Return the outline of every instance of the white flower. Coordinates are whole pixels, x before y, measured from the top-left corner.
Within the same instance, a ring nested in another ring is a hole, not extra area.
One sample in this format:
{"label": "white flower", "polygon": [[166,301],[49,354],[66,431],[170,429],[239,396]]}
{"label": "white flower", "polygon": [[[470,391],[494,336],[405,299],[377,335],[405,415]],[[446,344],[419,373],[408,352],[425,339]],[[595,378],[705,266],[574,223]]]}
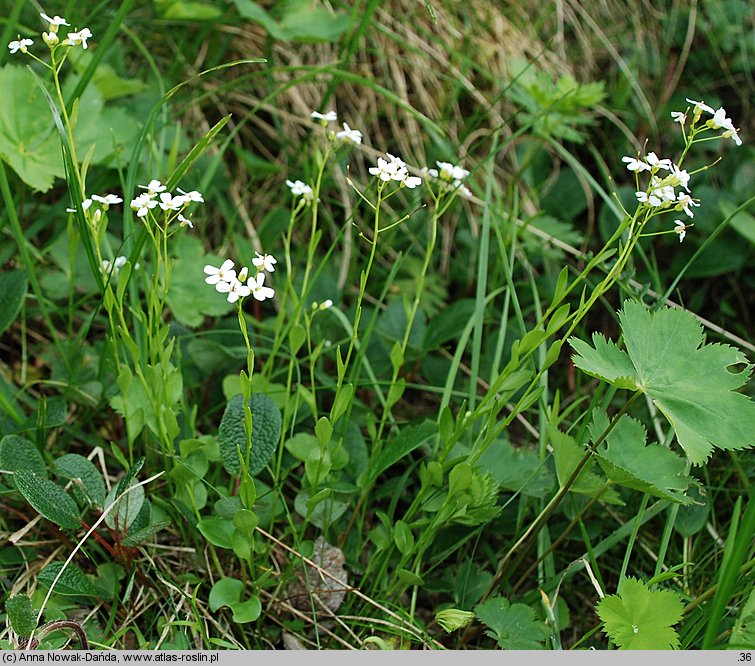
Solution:
{"label": "white flower", "polygon": [[106,259],[102,261],[102,272],[109,272],[112,264],[113,272],[117,274],[122,267],[126,264],[127,260],[127,256],[117,256],[113,263]]}
{"label": "white flower", "polygon": [[250,288],[234,278],[234,279],[229,282],[218,282],[216,286],[217,291],[221,293],[228,293],[227,300],[229,303],[233,303],[244,297],[248,296],[251,292]]}
{"label": "white flower", "polygon": [[184,196],[186,200],[197,203],[204,203],[203,195],[199,192],[195,190],[188,192],[183,191],[181,188],[177,188],[179,193]]}
{"label": "white flower", "polygon": [[84,28],[78,32],[68,33],[68,39],[64,40],[63,44],[74,46],[82,45],[83,49],[87,49],[87,40],[93,36],[91,32],[88,28]]}
{"label": "white flower", "polygon": [[636,173],[638,173],[645,170],[650,171],[651,167],[644,162],[636,158],[628,156],[624,156],[621,160],[627,164],[627,169]]}
{"label": "white flower", "polygon": [[686,235],[686,231],[687,225],[683,222],[679,220],[675,220],[675,226],[673,231],[679,235],[679,242],[681,243],[684,239]]}
{"label": "white flower", "polygon": [[244,266],[239,272],[237,277],[238,281],[243,283],[247,280],[248,274],[248,267]]}
{"label": "white flower", "polygon": [[286,185],[290,188],[293,195],[298,196],[303,196],[305,200],[313,200],[313,191],[311,187],[303,182],[299,180],[294,181],[286,180]]}
{"label": "white flower", "polygon": [[680,186],[689,192],[688,183],[690,179],[690,174],[685,170],[681,170],[675,163],[672,167],[672,172],[667,181],[675,186]]}
{"label": "white flower", "polygon": [[639,192],[635,192],[635,196],[640,203],[647,203],[655,207],[661,206],[664,202],[653,192],[650,193],[638,191]]}
{"label": "white flower", "polygon": [[96,195],[92,195],[91,199],[98,202],[102,204],[102,205],[105,210],[111,205],[117,204],[123,202],[122,198],[121,198],[116,195],[112,194],[107,194],[103,197],[95,194]]}
{"label": "white flower", "polygon": [[[214,267],[210,265],[205,265],[203,271],[209,276],[204,280],[208,284],[213,284],[217,285],[221,282],[229,282],[236,279],[236,273],[233,269],[234,263],[231,259],[226,259],[219,268]],[[217,291],[222,291],[219,287]]]}
{"label": "white flower", "polygon": [[333,305],[333,301],[330,299],[326,299],[326,300],[322,302],[319,306],[320,311],[321,310],[325,310],[330,309]]}
{"label": "white flower", "polygon": [[255,251],[256,257],[252,259],[253,265],[259,270],[264,270],[268,272],[274,272],[275,270],[274,266],[278,261],[272,256],[268,254],[261,255],[261,254]]}
{"label": "white flower", "polygon": [[130,202],[131,208],[137,211],[137,217],[144,217],[148,214],[149,210],[157,206],[157,202],[147,193],[142,193]]}
{"label": "white flower", "polygon": [[403,185],[410,189],[413,189],[418,186],[422,183],[422,179],[420,177],[412,176],[406,176],[402,182]]}
{"label": "white flower", "polygon": [[51,18],[44,13],[40,13],[41,18],[46,21],[49,25],[49,29],[52,34],[57,33],[59,26],[69,26],[70,24],[63,18],[57,15]]}
{"label": "white flower", "polygon": [[387,153],[389,160],[378,158],[376,167],[369,167],[369,173],[377,176],[384,181],[388,181],[393,180],[402,181],[406,178],[407,172],[405,165],[402,160]]}
{"label": "white flower", "polygon": [[714,110],[703,102],[701,101],[697,101],[687,98],[686,99],[687,102],[694,105],[695,109],[695,114],[699,115],[701,111],[705,111],[709,113],[714,114]]}
{"label": "white flower", "polygon": [[469,199],[472,197],[472,192],[464,185],[460,181],[456,181],[454,184],[455,187],[459,192],[462,197]]}
{"label": "white flower", "polygon": [[20,40],[20,35],[18,40],[11,41],[8,45],[11,54],[14,54],[19,51],[22,53],[27,53],[29,46],[33,45],[33,40],[25,38]]}
{"label": "white flower", "polygon": [[348,124],[344,122],[343,125],[343,131],[336,132],[336,138],[345,142],[348,141],[352,142],[356,144],[361,144],[362,140],[362,134],[360,131],[351,129]]}
{"label": "white flower", "polygon": [[44,42],[49,46],[54,46],[59,42],[59,38],[56,32],[43,32],[42,34]]}
{"label": "white flower", "polygon": [[166,186],[164,185],[158,180],[152,179],[147,186],[139,185],[138,187],[142,189],[146,189],[149,196],[154,198],[157,194],[166,190]]}
{"label": "white flower", "polygon": [[700,203],[695,201],[692,197],[685,193],[680,193],[677,200],[677,205],[674,210],[682,210],[691,218],[695,217],[690,207],[699,207]]}
{"label": "white flower", "polygon": [[176,211],[181,209],[186,204],[186,199],[181,195],[173,196],[168,192],[161,192],[159,196],[160,200],[160,207],[164,210],[172,210]]}
{"label": "white flower", "polygon": [[470,172],[457,165],[453,165],[452,163],[436,161],[436,163],[440,170],[438,175],[430,173],[432,175],[447,180],[463,180]]}
{"label": "white flower", "polygon": [[727,117],[724,108],[719,108],[714,114],[712,119],[707,122],[714,129],[724,129],[725,131],[722,136],[726,138],[732,137],[738,147],[743,144],[738,135],[737,131],[733,124],[732,120]]}
{"label": "white flower", "polygon": [[261,301],[274,297],[275,293],[273,289],[268,287],[263,286],[265,276],[265,272],[260,272],[254,277],[249,279],[248,284],[250,286],[252,294],[256,300]]}
{"label": "white flower", "polygon": [[335,111],[330,111],[322,114],[314,110],[311,114],[311,119],[319,120],[326,124],[329,122],[335,122],[337,119],[337,115]]}
{"label": "white flower", "polygon": [[177,215],[180,225],[180,227],[184,227],[187,226],[193,230],[194,226],[190,219],[189,219],[185,217],[181,214],[179,212],[178,217]]}
{"label": "white flower", "polygon": [[686,117],[687,117],[685,112],[679,112],[673,111],[675,112],[671,112],[671,116],[674,122],[677,122],[683,125],[684,124],[686,123]]}
{"label": "white flower", "polygon": [[668,170],[672,168],[672,163],[670,159],[659,159],[654,152],[649,152],[646,156],[647,163],[655,170],[660,169]]}

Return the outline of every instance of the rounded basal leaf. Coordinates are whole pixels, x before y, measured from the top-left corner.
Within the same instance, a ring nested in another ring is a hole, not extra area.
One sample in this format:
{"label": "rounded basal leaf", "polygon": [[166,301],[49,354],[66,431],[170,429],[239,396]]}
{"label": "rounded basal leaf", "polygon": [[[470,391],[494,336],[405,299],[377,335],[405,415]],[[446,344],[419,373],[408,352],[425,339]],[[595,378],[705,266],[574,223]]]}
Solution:
{"label": "rounded basal leaf", "polygon": [[90,504],[100,508],[104,505],[106,493],[106,487],[102,476],[92,462],[79,454],[66,454],[57,459],[54,464],[56,473],[61,477],[74,482],[73,488],[77,488]]}
{"label": "rounded basal leaf", "polygon": [[34,611],[30,597],[23,594],[8,598],[5,604],[7,615],[13,630],[20,636],[28,636],[34,631],[37,625],[37,613]]}
{"label": "rounded basal leaf", "polygon": [[47,478],[47,470],[42,456],[34,443],[27,439],[16,435],[6,435],[0,442],[0,469],[9,472],[13,472],[24,469],[34,472],[40,477]]}
{"label": "rounded basal leaf", "polygon": [[104,505],[106,510],[111,504],[116,503],[106,516],[105,521],[108,526],[112,529],[123,531],[127,530],[138,516],[144,502],[145,494],[143,486],[137,484],[136,479],[131,479],[129,492],[121,491],[121,484],[111,490],[108,494],[105,500]]}
{"label": "rounded basal leaf", "polygon": [[81,523],[78,509],[74,500],[59,486],[53,482],[42,478],[30,470],[17,470],[14,475],[17,488],[33,508],[44,517],[59,526],[68,529],[77,529]]}
{"label": "rounded basal leaf", "polygon": [[22,271],[8,271],[0,273],[0,335],[12,324],[19,312],[27,291],[27,281],[26,274]]}
{"label": "rounded basal leaf", "polygon": [[[54,582],[54,592],[58,594],[74,596],[84,595],[85,596],[93,596],[97,594],[93,584],[86,576],[76,565],[70,563],[64,568],[64,563],[60,562],[53,562],[38,573],[38,580],[41,585],[48,588],[52,587]],[[55,583],[55,580],[62,569],[63,572]]]}
{"label": "rounded basal leaf", "polygon": [[264,394],[256,393],[251,396],[250,405],[252,416],[252,449],[248,452],[244,422],[243,396],[237,395],[229,400],[222,418],[218,433],[218,440],[225,470],[233,475],[238,474],[241,469],[238,452],[248,460],[248,472],[253,475],[261,471],[273,456],[280,437],[282,420],[280,412],[271,399]]}

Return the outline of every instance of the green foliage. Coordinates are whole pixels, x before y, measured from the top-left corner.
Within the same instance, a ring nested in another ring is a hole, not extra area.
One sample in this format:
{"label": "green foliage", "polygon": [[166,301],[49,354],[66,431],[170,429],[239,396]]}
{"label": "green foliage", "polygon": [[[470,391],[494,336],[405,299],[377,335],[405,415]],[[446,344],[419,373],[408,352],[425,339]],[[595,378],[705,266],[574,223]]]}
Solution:
{"label": "green foliage", "polygon": [[209,596],[209,606],[212,611],[216,611],[223,607],[229,607],[233,612],[233,621],[240,624],[257,620],[260,616],[262,607],[259,597],[253,596],[241,602],[241,597],[245,585],[238,579],[227,577],[217,581],[213,586]]}
{"label": "green foliage", "polygon": [[[693,481],[687,474],[685,460],[662,445],[646,445],[646,432],[640,422],[624,414],[609,432],[604,443],[596,452],[597,460],[608,478],[613,483],[671,501],[683,504],[691,504],[694,500],[683,493]],[[609,427],[610,421],[605,411],[598,409],[593,412],[593,419],[589,429],[594,443]]]}
{"label": "green foliage", "polygon": [[73,499],[59,486],[53,482],[39,476],[34,472],[28,469],[20,469],[15,472],[14,477],[17,488],[32,507],[46,519],[66,529],[77,529],[81,524],[78,509]]}
{"label": "green foliage", "polygon": [[492,597],[483,603],[476,606],[474,611],[479,621],[488,627],[485,633],[497,641],[498,647],[507,650],[537,650],[543,648],[543,644],[549,633],[547,627],[540,621],[536,619],[534,610],[530,606],[519,603],[511,604],[505,597]]}
{"label": "green foliage", "polygon": [[[702,327],[690,313],[675,308],[664,308],[653,314],[640,303],[625,301],[619,317],[627,351],[623,352],[599,335],[594,336],[595,347],[572,337],[570,342],[575,351],[574,362],[583,371],[622,388],[632,388],[648,395],[674,428],[679,443],[693,464],[700,465],[706,461],[715,447],[728,450],[750,447],[755,440],[755,403],[746,396],[735,391],[748,380],[752,367],[740,351],[727,345],[703,343]],[[744,369],[734,372],[727,369],[735,365],[744,365]]]}
{"label": "green foliage", "polygon": [[24,271],[4,271],[0,273],[0,335],[14,322],[20,310],[26,296],[27,288],[27,279]]}
{"label": "green foliage", "polygon": [[325,8],[315,7],[306,0],[291,0],[285,4],[285,8],[279,20],[275,19],[257,3],[250,0],[233,0],[240,15],[263,26],[272,38],[286,42],[290,41],[306,43],[327,42],[336,41],[348,28],[350,24],[350,16],[345,12],[334,12]]}
{"label": "green foliage", "polygon": [[44,460],[35,444],[23,437],[16,435],[6,435],[0,442],[0,469],[11,472],[16,472],[20,470],[28,470],[43,478],[48,476]]}
{"label": "green foliage", "polygon": [[239,455],[245,460],[249,474],[253,475],[259,473],[267,464],[273,456],[280,438],[282,419],[280,411],[266,394],[255,393],[251,396],[249,404],[252,414],[252,445],[249,451],[244,427],[244,398],[240,395],[232,397],[227,404],[218,431],[218,440],[225,470],[232,474],[238,474],[241,470]]}
{"label": "green foliage", "polygon": [[20,636],[29,636],[36,629],[37,623],[37,613],[34,611],[30,597],[24,594],[18,594],[7,598],[5,604],[7,615],[12,627],[13,631]]}
{"label": "green foliage", "polygon": [[679,645],[679,637],[676,630],[671,627],[682,618],[683,605],[679,595],[669,590],[651,590],[642,581],[629,577],[622,582],[621,594],[605,596],[597,606],[597,612],[604,624],[604,630],[620,649],[653,650],[678,649]]}
{"label": "green foliage", "polygon": [[[54,587],[55,593],[68,596],[96,596],[96,591],[94,586],[87,576],[75,565],[71,563],[64,567],[64,563],[60,562],[53,562],[40,571],[38,575],[38,581],[47,588]],[[55,580],[60,573],[60,577]]]}
{"label": "green foliage", "polygon": [[54,461],[55,470],[58,475],[74,482],[73,486],[74,492],[79,491],[85,500],[95,508],[101,508],[105,505],[106,495],[106,488],[102,476],[92,462],[78,454],[65,454]]}
{"label": "green foliage", "polygon": [[755,649],[755,589],[752,589],[745,603],[742,607],[738,615],[729,640],[730,644],[751,649]]}

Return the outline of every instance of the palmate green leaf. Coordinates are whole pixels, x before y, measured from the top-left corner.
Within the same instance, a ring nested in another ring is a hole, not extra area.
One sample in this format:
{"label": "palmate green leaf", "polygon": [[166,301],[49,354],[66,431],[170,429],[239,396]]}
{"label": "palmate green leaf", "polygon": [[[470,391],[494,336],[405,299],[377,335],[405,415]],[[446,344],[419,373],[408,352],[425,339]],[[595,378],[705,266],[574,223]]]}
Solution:
{"label": "palmate green leaf", "polygon": [[[694,500],[683,493],[694,480],[687,475],[685,460],[666,447],[656,444],[645,446],[646,433],[642,423],[624,414],[617,422],[606,438],[605,443],[595,452],[598,462],[608,478],[614,483],[674,502],[684,504],[692,504]],[[593,443],[608,429],[610,419],[604,410],[596,409],[593,413],[593,419],[589,428]]]}
{"label": "palmate green leaf", "polygon": [[[573,358],[575,365],[586,372],[622,388],[632,388],[631,383],[651,398],[673,427],[679,443],[693,464],[699,465],[705,462],[715,447],[723,449],[740,449],[750,447],[755,441],[755,402],[735,390],[746,384],[752,369],[745,356],[737,349],[721,344],[703,344],[703,329],[694,316],[684,310],[665,308],[651,314],[641,303],[626,301],[619,316],[627,351],[622,353],[614,344],[597,337],[594,348],[579,340],[571,339],[570,343],[577,353]],[[742,364],[742,369],[732,372],[727,368]]]}
{"label": "palmate green leaf", "polygon": [[22,66],[7,65],[0,70],[0,88],[3,92],[3,102],[0,106],[0,158],[10,165],[19,177],[32,188],[43,192],[49,190],[55,178],[65,176],[58,137],[54,129],[53,121],[49,114],[46,100],[29,70]]}
{"label": "palmate green leaf", "polygon": [[643,582],[630,577],[623,581],[620,595],[610,595],[603,598],[598,605],[596,610],[604,625],[604,632],[622,649],[649,650],[675,649],[679,647],[679,636],[672,626],[681,619],[683,612],[683,604],[679,595],[669,590],[650,590]]}
{"label": "palmate green leaf", "polygon": [[474,611],[478,619],[489,628],[485,633],[498,641],[499,648],[509,650],[531,650],[542,649],[544,642],[548,635],[548,630],[543,622],[536,620],[534,611],[530,606],[518,603],[512,604],[506,599],[502,597],[493,597],[475,607]]}

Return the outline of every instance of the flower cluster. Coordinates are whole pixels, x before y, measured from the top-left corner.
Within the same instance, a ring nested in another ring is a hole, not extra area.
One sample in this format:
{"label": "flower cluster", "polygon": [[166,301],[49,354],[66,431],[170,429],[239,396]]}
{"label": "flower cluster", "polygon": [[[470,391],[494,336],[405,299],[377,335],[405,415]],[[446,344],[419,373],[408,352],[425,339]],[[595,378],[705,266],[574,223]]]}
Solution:
{"label": "flower cluster", "polygon": [[461,182],[469,175],[469,171],[459,166],[448,162],[436,161],[437,169],[424,167],[421,171],[434,180],[440,183],[442,188],[451,191],[457,191],[462,196],[468,199],[472,196],[471,191]]}
{"label": "flower cluster", "polygon": [[[108,273],[112,270],[113,273],[117,275],[120,269],[125,265],[128,260],[126,256],[121,255],[116,257],[114,261],[111,261],[107,259],[102,259],[101,268],[102,272]],[[138,262],[134,265],[134,269],[138,270],[140,268],[140,264]]]}
{"label": "flower cluster", "polygon": [[[345,121],[342,125],[343,129],[337,132],[330,132],[330,139],[342,143],[347,143],[362,144],[363,135],[360,131],[352,129]],[[309,116],[314,120],[316,120],[325,127],[331,122],[337,122],[337,115],[335,111],[329,111],[324,114],[314,110]]]}
{"label": "flower cluster", "polygon": [[369,173],[378,177],[382,182],[397,181],[403,186],[412,189],[421,184],[422,180],[420,177],[410,176],[405,162],[400,158],[386,153],[388,160],[378,157],[377,166],[369,168]]}
{"label": "flower cluster", "polygon": [[314,193],[312,187],[302,181],[298,180],[294,181],[286,180],[286,185],[290,188],[291,192],[294,196],[301,196],[305,202],[311,202],[314,198]]}
{"label": "flower cluster", "polygon": [[140,189],[146,190],[134,198],[130,203],[131,208],[136,212],[137,217],[144,218],[154,209],[159,206],[166,214],[166,225],[174,217],[178,220],[181,227],[187,226],[193,229],[193,224],[190,219],[186,218],[182,213],[190,203],[203,203],[204,199],[201,193],[197,191],[186,192],[178,187],[179,194],[174,195],[166,191],[167,187],[158,180],[153,179],[146,185],[139,185]]}
{"label": "flower cluster", "polygon": [[257,301],[263,301],[274,297],[275,293],[272,288],[264,286],[265,271],[269,273],[274,272],[277,261],[272,255],[256,253],[256,257],[251,260],[253,265],[257,270],[256,275],[250,277],[248,267],[243,267],[237,274],[234,268],[234,262],[230,259],[225,260],[219,268],[208,264],[204,268],[204,272],[207,276],[204,281],[208,284],[214,285],[218,292],[227,294],[228,302],[233,303],[251,294]]}
{"label": "flower cluster", "polygon": [[[67,33],[67,38],[61,42],[58,35],[59,28],[62,26],[70,27],[70,24],[63,18],[59,16],[50,17],[44,13],[40,13],[41,18],[48,23],[48,31],[42,32],[42,39],[51,49],[59,44],[72,47],[78,46],[82,46],[83,50],[88,48],[87,41],[93,37],[91,31],[85,27],[77,31]],[[22,39],[19,35],[17,40],[11,41],[8,45],[11,55],[20,52],[26,54],[28,51],[28,47],[34,44],[33,40],[26,38]]]}
{"label": "flower cluster", "polygon": [[[103,196],[94,194],[90,197],[85,199],[81,202],[81,210],[86,214],[92,207],[95,202],[99,205],[89,213],[90,220],[94,223],[99,222],[102,217],[103,212],[107,211],[111,205],[121,203],[124,199],[114,194],[107,194]],[[77,213],[77,208],[66,208],[67,213]]]}
{"label": "flower cluster", "polygon": [[[727,117],[725,109],[721,107],[716,110],[701,101],[697,101],[687,98],[686,101],[694,106],[693,117],[693,125],[699,121],[704,111],[714,116],[705,122],[705,126],[714,130],[723,129],[722,138],[731,138],[737,146],[741,146],[742,142],[738,134],[738,130],[735,128],[731,119]],[[686,120],[686,113],[672,112],[672,118],[683,125]]]}

